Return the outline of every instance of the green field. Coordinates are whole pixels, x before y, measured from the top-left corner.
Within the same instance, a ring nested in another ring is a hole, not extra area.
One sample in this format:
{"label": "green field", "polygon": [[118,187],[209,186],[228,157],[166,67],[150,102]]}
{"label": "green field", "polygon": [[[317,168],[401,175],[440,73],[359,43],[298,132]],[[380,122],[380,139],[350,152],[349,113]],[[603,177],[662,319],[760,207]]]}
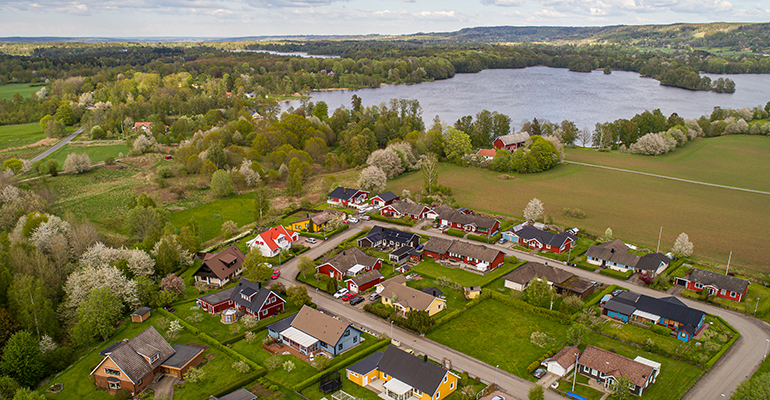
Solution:
{"label": "green field", "polygon": [[463,286],[484,286],[497,279],[509,273],[526,262],[516,263],[512,264],[507,261],[495,270],[484,275],[478,274],[457,268],[450,268],[436,263],[433,259],[427,258],[412,268],[413,272],[423,275],[435,278],[446,277],[455,282]]}
{"label": "green field", "polygon": [[200,225],[201,229],[200,238],[205,242],[220,235],[222,223],[226,221],[231,220],[242,226],[254,222],[254,216],[253,211],[254,205],[254,196],[251,192],[213,201],[209,203],[193,208],[171,214],[170,218],[175,227],[180,227],[187,223],[193,216]]}
{"label": "green field", "polygon": [[53,205],[54,211],[61,212],[70,211],[79,217],[86,218],[97,223],[104,223],[107,219],[118,217],[127,210],[127,205],[136,194],[135,187],[137,183],[134,177],[141,170],[132,166],[125,169],[114,169],[98,168],[88,173],[77,175],[60,175],[55,178],[45,180],[47,184],[57,194],[57,200]]}
{"label": "green field", "polygon": [[[732,264],[764,272],[770,271],[763,246],[756,246],[756,233],[765,231],[770,224],[770,196],[743,192],[615,171],[568,164],[562,164],[547,172],[536,174],[519,174],[510,180],[498,178],[499,172],[441,164],[438,183],[452,188],[455,199],[462,205],[481,211],[510,216],[519,216],[529,200],[536,197],[543,201],[548,215],[557,223],[569,227],[575,226],[594,234],[602,234],[609,226],[616,237],[654,250],[657,244],[658,232],[663,225],[661,250],[668,251],[679,233],[686,232],[695,246],[694,256],[715,262],[726,263],[729,252],[733,251]],[[769,173],[760,174],[769,163],[752,162],[755,172],[737,180],[734,185],[762,187],[770,186]],[[388,183],[387,189],[396,192],[406,188],[417,194],[422,188],[422,176],[418,172],[404,175]],[[748,147],[767,139],[742,135],[697,141],[693,144],[719,144],[723,140],[745,139]],[[582,209],[586,214],[586,219],[575,219],[561,214],[565,207]],[[618,155],[624,157],[635,160],[640,157],[630,155]],[[655,162],[655,158],[645,158],[639,162]],[[690,178],[703,178],[694,174]],[[715,178],[714,183],[722,183]]]}
{"label": "green field", "polygon": [[19,147],[31,144],[45,138],[46,136],[44,132],[40,127],[38,123],[29,123],[31,124],[9,125],[0,126],[0,150],[15,147]]}
{"label": "green field", "polygon": [[12,100],[13,94],[18,92],[20,94],[26,99],[32,94],[33,94],[40,90],[42,86],[32,86],[29,84],[7,84],[5,85],[0,85],[0,98],[8,100]]}
{"label": "green field", "polygon": [[100,162],[104,161],[108,158],[118,158],[121,152],[123,155],[128,154],[129,150],[128,146],[124,143],[119,144],[103,145],[87,146],[67,144],[49,156],[49,158],[58,161],[60,167],[63,166],[64,162],[69,154],[74,153],[86,153],[89,157],[92,163]]}

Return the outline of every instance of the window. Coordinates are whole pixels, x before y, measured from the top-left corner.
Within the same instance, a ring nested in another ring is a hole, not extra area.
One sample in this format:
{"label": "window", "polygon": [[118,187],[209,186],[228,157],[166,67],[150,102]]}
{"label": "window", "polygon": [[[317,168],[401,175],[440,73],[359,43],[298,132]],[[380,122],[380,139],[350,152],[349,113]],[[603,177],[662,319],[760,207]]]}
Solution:
{"label": "window", "polygon": [[263,316],[266,316],[268,312],[268,310],[263,310],[262,313]]}
{"label": "window", "polygon": [[435,395],[435,399],[439,399],[440,397],[440,393],[438,390]]}
{"label": "window", "polygon": [[[720,294],[723,295],[727,292],[726,291],[725,289],[721,289]],[[732,294],[731,295],[732,297]]]}
{"label": "window", "polygon": [[450,390],[453,390],[454,388],[454,383],[455,385],[454,380],[451,384],[450,382]]}
{"label": "window", "polygon": [[139,379],[137,383],[138,386],[141,386],[142,384],[142,379]]}
{"label": "window", "polygon": [[358,338],[356,335],[353,339],[353,343],[357,343],[358,339]]}
{"label": "window", "polygon": [[352,371],[349,371],[350,375],[356,377],[360,376],[356,373]]}
{"label": "window", "polygon": [[338,346],[338,350],[342,350],[343,348],[343,344],[339,344]]}
{"label": "window", "polygon": [[443,381],[445,383],[447,382],[448,378],[447,374],[446,376],[445,374]]}
{"label": "window", "polygon": [[737,293],[732,291],[730,293],[730,297],[736,297]]}
{"label": "window", "polygon": [[120,383],[118,382],[116,383],[112,382],[108,382],[110,389],[114,389],[117,390],[121,389]]}
{"label": "window", "polygon": [[151,363],[156,361],[157,359],[158,361],[159,356],[160,355],[156,353],[156,354],[151,357],[150,360]]}
{"label": "window", "polygon": [[350,335],[350,329],[347,329],[344,334],[345,335],[342,335],[346,337]]}
{"label": "window", "polygon": [[105,374],[110,375],[117,376],[121,376],[121,374],[119,370],[117,370],[109,368],[105,368],[104,370]]}
{"label": "window", "polygon": [[695,283],[694,287],[696,288],[694,289],[700,289],[698,290],[702,289],[703,285],[699,283]]}

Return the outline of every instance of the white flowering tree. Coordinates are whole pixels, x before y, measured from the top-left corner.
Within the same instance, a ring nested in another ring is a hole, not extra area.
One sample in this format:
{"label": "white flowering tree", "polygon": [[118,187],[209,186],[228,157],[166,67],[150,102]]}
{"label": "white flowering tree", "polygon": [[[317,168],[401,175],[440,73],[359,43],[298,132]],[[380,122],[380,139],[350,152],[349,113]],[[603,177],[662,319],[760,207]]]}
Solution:
{"label": "white flowering tree", "polygon": [[361,189],[369,192],[378,193],[383,191],[385,187],[387,179],[386,173],[380,168],[376,166],[370,166],[361,171],[359,178],[358,185]]}
{"label": "white flowering tree", "polygon": [[679,257],[688,257],[692,254],[694,247],[693,243],[689,241],[689,236],[685,233],[681,233],[676,239],[672,248],[672,252]]}
{"label": "white flowering tree", "polygon": [[62,170],[65,174],[79,174],[85,172],[91,171],[91,163],[90,159],[88,155],[84,153],[70,153],[67,157],[63,165]]}
{"label": "white flowering tree", "polygon": [[148,275],[152,275],[155,271],[155,260],[152,259],[149,254],[142,250],[136,249],[120,249],[121,259],[126,259],[129,269],[135,276]]}
{"label": "white flowering tree", "polygon": [[543,216],[544,212],[544,207],[543,202],[536,198],[532,198],[528,203],[526,207],[524,208],[523,213],[524,218],[528,221],[535,221]]}
{"label": "white flowering tree", "polygon": [[252,168],[252,161],[244,159],[238,171],[244,176],[246,185],[249,187],[252,187],[258,184],[261,180],[260,174]]}
{"label": "white flowering tree", "polygon": [[369,156],[366,163],[370,166],[377,166],[385,173],[388,179],[391,179],[399,175],[404,172],[404,167],[401,158],[393,148],[387,148],[374,151]]}
{"label": "white flowering tree", "polygon": [[74,315],[80,304],[85,301],[90,293],[97,288],[106,287],[121,300],[124,307],[135,307],[139,305],[139,301],[136,283],[125,276],[118,268],[104,265],[99,267],[89,266],[83,267],[71,273],[68,278],[64,286],[65,300],[63,304],[64,308],[70,315]]}

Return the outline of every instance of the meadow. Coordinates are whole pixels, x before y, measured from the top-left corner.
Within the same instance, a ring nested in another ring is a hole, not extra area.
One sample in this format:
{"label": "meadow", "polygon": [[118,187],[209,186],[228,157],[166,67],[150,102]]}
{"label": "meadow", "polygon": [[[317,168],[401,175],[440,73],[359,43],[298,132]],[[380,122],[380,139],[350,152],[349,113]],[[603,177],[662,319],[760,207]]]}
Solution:
{"label": "meadow", "polygon": [[13,94],[18,92],[20,94],[25,98],[26,98],[40,90],[42,86],[33,86],[30,84],[8,84],[4,85],[0,85],[0,98],[7,100],[12,100]]}
{"label": "meadow", "polygon": [[121,154],[126,155],[130,150],[126,144],[120,141],[120,144],[90,145],[86,146],[69,144],[64,146],[49,156],[49,158],[57,161],[59,166],[63,166],[64,162],[69,154],[74,153],[84,153],[88,155],[92,163],[102,162],[110,158],[117,159]]}
{"label": "meadow", "polygon": [[[712,262],[726,264],[729,252],[733,251],[732,264],[762,272],[770,271],[763,246],[757,243],[757,233],[765,231],[770,224],[770,199],[767,195],[743,192],[572,164],[564,164],[544,173],[514,175],[514,179],[501,179],[498,172],[441,163],[439,174],[439,184],[450,187],[458,204],[480,211],[507,216],[521,217],[523,209],[532,197],[543,201],[546,212],[557,224],[567,227],[578,227],[585,231],[598,235],[610,227],[617,238],[655,250],[659,231],[662,225],[661,251],[668,251],[679,234],[685,231],[694,245],[694,256]],[[399,193],[403,188],[418,193],[423,185],[421,173],[409,173],[388,182],[387,189]],[[585,212],[586,219],[576,219],[562,214],[563,208],[579,208]],[[679,174],[689,179],[701,179],[693,171],[689,177],[687,163],[683,161],[685,166],[679,168]],[[746,156],[747,164],[753,164],[755,170],[761,171],[767,163]],[[637,156],[611,154],[612,158],[622,160],[626,157],[636,161]],[[707,145],[718,145],[723,138],[702,140]],[[749,185],[750,178],[738,178],[734,185]],[[652,163],[657,159],[649,158],[637,162]],[[751,144],[755,137],[741,136]],[[752,184],[759,187],[760,173]],[[743,166],[735,166],[733,170],[737,175]],[[691,171],[703,169],[704,161]],[[728,142],[741,138],[727,137]],[[737,161],[745,158],[731,157]],[[722,183],[716,177],[714,183]],[[695,161],[701,159],[693,155]]]}
{"label": "meadow", "polygon": [[29,123],[31,124],[9,125],[0,126],[0,150],[11,148],[15,148],[35,143],[46,137],[45,133],[38,123]]}

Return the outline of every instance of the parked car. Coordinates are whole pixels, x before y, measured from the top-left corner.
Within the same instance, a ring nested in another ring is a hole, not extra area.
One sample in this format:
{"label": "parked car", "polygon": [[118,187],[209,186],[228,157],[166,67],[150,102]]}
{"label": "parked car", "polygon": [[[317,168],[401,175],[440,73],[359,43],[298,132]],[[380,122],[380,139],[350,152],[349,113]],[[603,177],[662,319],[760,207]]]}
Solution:
{"label": "parked car", "polygon": [[362,297],[356,296],[350,300],[350,304],[354,306],[364,301],[364,298]]}
{"label": "parked car", "polygon": [[311,237],[307,237],[305,240],[305,242],[313,244],[317,243],[317,239]]}
{"label": "parked car", "polygon": [[340,298],[344,301],[349,301],[355,297],[356,297],[356,294],[352,292],[349,292],[345,294]]}
{"label": "parked car", "polygon": [[358,219],[354,217],[350,217],[349,219],[348,217],[348,221],[351,223],[357,223],[358,221]]}
{"label": "parked car", "polygon": [[361,216],[362,221],[363,220],[367,220],[365,221],[371,220],[371,217],[368,215],[365,215]]}
{"label": "parked car", "polygon": [[498,395],[496,396],[495,396],[490,400],[506,400],[504,396]]}
{"label": "parked car", "polygon": [[339,298],[348,293],[350,291],[346,288],[341,288],[332,296],[335,298]]}
{"label": "parked car", "polygon": [[503,244],[507,242],[507,239],[503,238],[499,239],[498,242],[499,244]]}
{"label": "parked car", "polygon": [[271,279],[275,279],[274,280],[279,278],[281,273],[280,271],[281,270],[275,269],[272,274]]}
{"label": "parked car", "polygon": [[379,300],[381,297],[382,296],[378,293],[374,292],[369,295],[369,300],[373,302]]}
{"label": "parked car", "polygon": [[417,251],[423,250],[424,246],[424,244],[419,244],[416,248]]}
{"label": "parked car", "polygon": [[546,375],[546,370],[541,368],[539,368],[534,371],[533,376],[539,379]]}

